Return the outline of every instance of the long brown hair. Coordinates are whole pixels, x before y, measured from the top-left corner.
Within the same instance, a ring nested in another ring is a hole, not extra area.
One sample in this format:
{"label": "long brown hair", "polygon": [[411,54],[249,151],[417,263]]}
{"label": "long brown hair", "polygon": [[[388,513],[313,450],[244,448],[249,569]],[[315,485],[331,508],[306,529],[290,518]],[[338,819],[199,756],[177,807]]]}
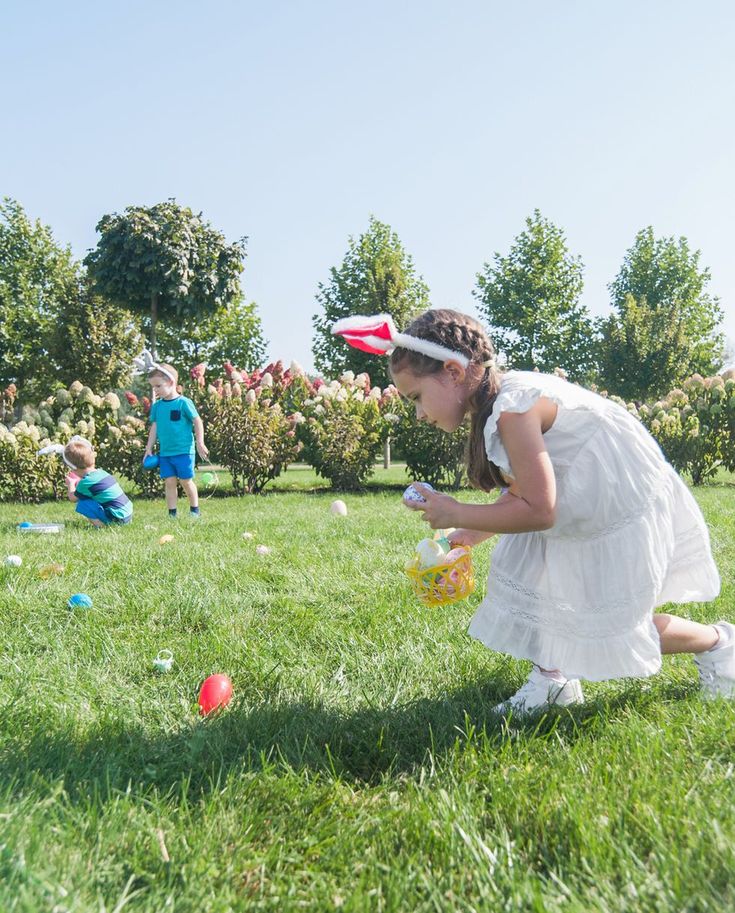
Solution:
{"label": "long brown hair", "polygon": [[[425,312],[413,320],[403,332],[439,344],[468,357],[470,361],[467,371],[472,391],[469,401],[471,428],[466,454],[468,477],[475,487],[488,491],[504,485],[505,481],[499,468],[488,460],[484,440],[484,428],[493,408],[500,386],[500,374],[496,363],[494,346],[482,325],[475,319],[465,314],[449,309],[433,309]],[[409,369],[415,376],[425,376],[438,373],[443,369],[443,362],[411,350],[398,347],[391,353],[389,365],[392,374]]]}

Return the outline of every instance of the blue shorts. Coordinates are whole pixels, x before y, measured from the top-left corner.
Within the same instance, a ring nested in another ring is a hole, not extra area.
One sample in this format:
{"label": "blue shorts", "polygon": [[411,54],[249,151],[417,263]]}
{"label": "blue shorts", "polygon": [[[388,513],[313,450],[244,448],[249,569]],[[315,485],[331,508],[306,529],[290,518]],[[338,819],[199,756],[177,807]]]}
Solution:
{"label": "blue shorts", "polygon": [[194,458],[193,454],[187,453],[188,454],[166,455],[160,455],[159,462],[159,473],[161,479],[175,477],[179,479],[188,480],[194,478]]}
{"label": "blue shorts", "polygon": [[132,516],[127,517],[124,519],[114,519],[106,514],[101,504],[92,499],[85,499],[77,501],[76,512],[81,515],[91,520],[96,520],[100,521],[106,525],[115,524],[126,524],[131,522]]}

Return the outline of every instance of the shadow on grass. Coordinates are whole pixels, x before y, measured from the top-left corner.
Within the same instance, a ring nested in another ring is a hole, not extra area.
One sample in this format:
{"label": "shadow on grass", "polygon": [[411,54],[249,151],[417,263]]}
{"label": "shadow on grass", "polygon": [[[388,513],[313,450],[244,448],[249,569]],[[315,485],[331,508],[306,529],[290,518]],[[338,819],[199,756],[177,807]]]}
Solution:
{"label": "shadow on grass", "polygon": [[[566,743],[593,738],[609,730],[611,716],[632,706],[638,714],[662,700],[661,688],[641,692],[639,685],[626,686],[618,695],[567,710],[557,708],[543,715],[506,722],[491,710],[512,691],[501,679],[471,683],[451,694],[434,698],[423,698],[401,706],[369,707],[347,713],[309,701],[285,703],[277,697],[250,707],[241,704],[207,720],[192,720],[176,731],[153,735],[118,718],[108,720],[82,733],[70,722],[69,727],[51,732],[40,724],[33,734],[14,745],[9,738],[0,757],[0,778],[11,791],[21,793],[29,786],[63,781],[71,800],[123,790],[142,795],[152,789],[167,793],[185,788],[190,795],[207,793],[232,772],[280,767],[295,772],[307,770],[370,786],[387,777],[420,777],[422,766],[441,765],[453,755],[472,749],[485,754],[500,753],[510,742],[561,739]],[[8,708],[0,720],[5,732],[22,732],[27,726]],[[686,699],[692,692],[688,687],[666,685],[665,700]]]}

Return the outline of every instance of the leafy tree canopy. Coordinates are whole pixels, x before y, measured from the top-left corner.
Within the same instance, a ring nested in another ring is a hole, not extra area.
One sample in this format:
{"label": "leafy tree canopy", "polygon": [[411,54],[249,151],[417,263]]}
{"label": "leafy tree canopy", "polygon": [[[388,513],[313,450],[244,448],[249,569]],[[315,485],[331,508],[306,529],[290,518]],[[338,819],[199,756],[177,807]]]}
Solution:
{"label": "leafy tree canopy", "polygon": [[516,237],[507,256],[495,253],[493,263],[486,263],[473,293],[478,300],[478,309],[485,318],[497,349],[504,354],[509,366],[521,370],[553,371],[555,367],[563,367],[573,381],[588,379],[594,371],[594,325],[580,299],[583,287],[583,263],[569,252],[563,231],[535,210],[532,216],[526,219],[526,230]]}
{"label": "leafy tree canopy", "polygon": [[399,330],[403,329],[410,320],[430,307],[428,286],[416,274],[412,259],[405,251],[396,233],[386,224],[371,217],[367,231],[355,239],[350,236],[347,251],[340,267],[330,269],[331,277],[327,283],[320,283],[316,299],[323,311],[312,318],[314,327],[313,350],[316,368],[333,378],[348,370],[358,373],[367,372],[374,383],[385,387],[389,382],[387,360],[355,349],[331,334],[331,326],[338,319],[355,315],[390,314]]}
{"label": "leafy tree canopy", "polygon": [[84,259],[95,291],[128,310],[151,313],[151,346],[155,350],[156,320],[177,317],[195,318],[228,306],[240,292],[240,276],[244,267],[246,238],[228,245],[223,235],[190,209],[170,200],[151,207],[127,207],[123,214],[104,215],[96,227],[101,236],[96,248]]}
{"label": "leafy tree canopy", "polygon": [[[610,319],[611,326],[606,335],[607,345],[622,344],[622,338],[632,339],[631,334],[634,327],[639,326],[644,337],[637,345],[644,350],[654,343],[646,340],[648,329],[655,324],[659,326],[682,324],[682,331],[679,337],[680,350],[673,361],[662,352],[657,360],[671,364],[666,382],[673,386],[685,377],[697,372],[705,376],[715,373],[721,368],[724,357],[724,335],[718,331],[723,315],[718,299],[706,291],[711,278],[709,270],[700,266],[700,251],[691,251],[686,237],[664,237],[656,239],[650,226],[638,232],[632,247],[627,252],[618,275],[610,285],[614,314]],[[625,357],[619,353],[610,353],[603,358],[607,364],[620,363]],[[659,346],[663,349],[670,344],[669,333],[661,335]],[[638,310],[631,318],[627,312],[632,301]],[[641,306],[655,312],[644,318],[640,313]],[[615,378],[609,375],[603,378],[612,388]],[[612,323],[618,324],[613,332]]]}

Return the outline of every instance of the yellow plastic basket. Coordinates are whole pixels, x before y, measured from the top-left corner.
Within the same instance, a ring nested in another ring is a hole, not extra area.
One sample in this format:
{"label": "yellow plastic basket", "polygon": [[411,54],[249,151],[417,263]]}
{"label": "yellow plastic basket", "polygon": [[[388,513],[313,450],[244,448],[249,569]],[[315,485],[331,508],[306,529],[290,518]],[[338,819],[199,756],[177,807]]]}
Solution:
{"label": "yellow plastic basket", "polygon": [[473,592],[475,584],[471,552],[469,550],[452,562],[421,569],[410,565],[404,568],[415,594],[427,606],[447,605],[464,599]]}

